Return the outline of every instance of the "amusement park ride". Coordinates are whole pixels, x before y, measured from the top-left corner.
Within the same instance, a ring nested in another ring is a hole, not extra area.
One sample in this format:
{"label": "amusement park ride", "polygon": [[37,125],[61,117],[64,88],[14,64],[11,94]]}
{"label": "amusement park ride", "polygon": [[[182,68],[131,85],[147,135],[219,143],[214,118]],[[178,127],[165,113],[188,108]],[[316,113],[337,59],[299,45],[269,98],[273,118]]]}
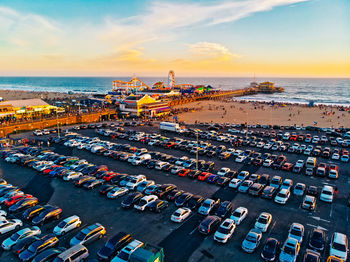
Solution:
{"label": "amusement park ride", "polygon": [[190,84],[180,84],[176,85],[175,82],[175,74],[173,70],[170,70],[168,74],[168,82],[166,86],[165,87],[164,82],[157,82],[151,87],[146,84],[135,76],[129,81],[117,80],[113,81],[113,91],[116,92],[121,92],[123,93],[133,91],[157,90],[168,90],[170,91],[175,89],[180,90],[192,88],[194,88],[194,85]]}

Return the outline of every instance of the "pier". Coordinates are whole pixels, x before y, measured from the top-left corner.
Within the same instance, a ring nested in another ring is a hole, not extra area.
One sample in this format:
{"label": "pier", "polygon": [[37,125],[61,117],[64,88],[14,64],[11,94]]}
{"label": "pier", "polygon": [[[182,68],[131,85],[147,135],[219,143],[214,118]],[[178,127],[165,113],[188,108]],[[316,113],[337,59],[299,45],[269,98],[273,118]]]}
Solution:
{"label": "pier", "polygon": [[258,88],[245,88],[243,89],[234,90],[222,91],[214,91],[206,93],[201,94],[197,94],[189,96],[185,96],[178,98],[174,98],[170,101],[169,102],[169,106],[172,106],[185,104],[197,101],[206,100],[215,100],[228,98],[232,97],[236,97],[248,95],[253,95],[259,93],[259,92]]}

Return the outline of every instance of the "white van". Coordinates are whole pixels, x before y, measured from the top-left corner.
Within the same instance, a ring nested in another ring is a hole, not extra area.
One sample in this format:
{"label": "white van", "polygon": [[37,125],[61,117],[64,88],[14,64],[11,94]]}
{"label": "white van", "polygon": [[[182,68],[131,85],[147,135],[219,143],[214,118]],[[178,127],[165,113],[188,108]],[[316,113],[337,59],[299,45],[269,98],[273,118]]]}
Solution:
{"label": "white van", "polygon": [[318,160],[314,157],[308,157],[306,161],[306,168],[315,168],[317,161]]}
{"label": "white van", "polygon": [[142,161],[147,159],[151,159],[151,155],[149,154],[143,154],[145,155],[136,156],[132,159],[131,163],[133,164],[131,165],[140,165]]}
{"label": "white van", "polygon": [[334,190],[332,186],[324,185],[321,192],[320,196],[320,200],[324,201],[325,202],[329,202],[329,203],[333,202]]}

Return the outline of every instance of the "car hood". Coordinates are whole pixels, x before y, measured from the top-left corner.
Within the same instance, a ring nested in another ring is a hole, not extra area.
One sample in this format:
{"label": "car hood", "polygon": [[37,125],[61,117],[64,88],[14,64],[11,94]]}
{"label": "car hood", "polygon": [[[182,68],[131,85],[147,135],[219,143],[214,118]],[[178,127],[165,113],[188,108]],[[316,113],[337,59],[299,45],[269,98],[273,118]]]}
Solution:
{"label": "car hood", "polygon": [[244,240],[242,245],[244,248],[251,249],[251,250],[256,248],[256,243],[251,242],[246,240]]}
{"label": "car hood", "polygon": [[113,250],[105,246],[103,247],[98,251],[98,255],[102,257],[105,257],[106,258],[112,255],[113,251]]}
{"label": "car hood", "polygon": [[347,253],[346,252],[338,251],[340,250],[330,249],[330,256],[335,256],[341,258],[345,261],[345,260],[343,259],[347,257]]}
{"label": "car hood", "polygon": [[279,257],[279,261],[282,262],[291,262],[295,261],[295,256],[293,256],[289,254],[282,252],[281,252]]}
{"label": "car hood", "polygon": [[8,247],[12,246],[15,242],[14,241],[10,239],[10,237],[6,239],[5,239],[2,244],[2,247]]}

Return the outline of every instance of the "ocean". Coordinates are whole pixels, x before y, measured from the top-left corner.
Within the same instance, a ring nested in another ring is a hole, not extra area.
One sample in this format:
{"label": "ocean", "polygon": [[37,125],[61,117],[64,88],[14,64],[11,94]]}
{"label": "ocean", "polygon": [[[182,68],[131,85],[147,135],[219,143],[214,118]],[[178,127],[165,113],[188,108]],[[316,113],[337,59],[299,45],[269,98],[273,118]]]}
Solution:
{"label": "ocean", "polygon": [[[236,98],[240,99],[262,101],[290,102],[293,103],[308,103],[312,101],[323,104],[350,105],[350,79],[330,78],[256,78],[257,82],[269,81],[274,82],[276,86],[280,86],[284,88],[286,92],[271,94],[260,94],[251,96]],[[131,77],[0,77],[0,89],[5,89],[35,91],[49,91],[62,92],[66,93],[70,91],[77,92],[91,92],[106,93],[112,90],[112,80],[119,80],[129,81]],[[238,89],[246,87],[252,82],[253,78],[233,78],[215,77],[202,78],[196,77],[192,78],[188,77],[176,77],[176,84],[197,84],[210,85],[215,88],[226,89]],[[167,84],[167,77],[140,77],[138,78],[151,87],[155,82],[162,81]]]}

